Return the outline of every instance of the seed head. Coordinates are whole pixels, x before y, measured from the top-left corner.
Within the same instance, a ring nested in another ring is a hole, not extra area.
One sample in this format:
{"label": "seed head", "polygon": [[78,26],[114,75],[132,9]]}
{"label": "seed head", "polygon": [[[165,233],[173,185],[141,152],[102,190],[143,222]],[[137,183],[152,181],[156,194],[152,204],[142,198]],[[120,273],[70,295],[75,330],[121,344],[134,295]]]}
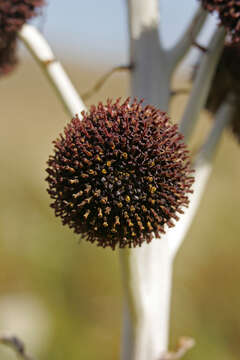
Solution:
{"label": "seed head", "polygon": [[240,40],[240,1],[238,0],[199,0],[201,1],[204,8],[210,12],[216,11],[220,20],[220,24],[224,26],[228,32],[233,42],[239,42]]}
{"label": "seed head", "polygon": [[227,44],[225,45],[216,70],[205,107],[213,114],[217,112],[223,102],[227,100],[229,94],[234,94],[234,105],[235,109],[230,122],[231,129],[240,143],[240,122],[239,117],[240,105],[240,70],[239,66],[240,60],[240,43],[235,43],[233,44]]}
{"label": "seed head", "polygon": [[9,72],[13,69],[17,62],[16,53],[16,43],[17,33],[21,28],[24,23],[31,18],[36,15],[36,9],[44,4],[44,0],[0,0],[0,76]]}
{"label": "seed head", "polygon": [[100,102],[97,107],[92,106],[88,113],[82,113],[83,121],[76,117],[65,127],[64,131],[54,143],[54,154],[49,157],[47,172],[48,192],[53,200],[51,206],[55,211],[56,216],[61,217],[63,224],[67,224],[75,233],[80,234],[89,241],[103,247],[110,246],[113,250],[117,245],[121,248],[141,246],[144,241],[150,242],[154,233],[158,238],[164,231],[164,225],[173,226],[173,219],[178,220],[177,213],[182,213],[182,206],[188,206],[188,195],[191,191],[193,179],[188,158],[188,152],[176,125],[171,124],[167,114],[149,105],[145,107],[135,99],[132,104],[128,98],[122,105],[118,99],[114,104],[110,99],[105,106]]}

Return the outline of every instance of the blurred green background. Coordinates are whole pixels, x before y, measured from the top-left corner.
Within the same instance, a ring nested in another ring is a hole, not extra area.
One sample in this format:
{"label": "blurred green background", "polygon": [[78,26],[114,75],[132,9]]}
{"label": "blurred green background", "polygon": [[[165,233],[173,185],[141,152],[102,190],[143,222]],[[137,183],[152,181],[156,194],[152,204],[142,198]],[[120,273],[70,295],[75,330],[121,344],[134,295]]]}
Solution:
{"label": "blurred green background", "polygon": [[[45,173],[46,161],[52,150],[52,142],[62,129],[68,118],[41,72],[33,62],[26,58],[11,76],[0,80],[0,108],[1,120],[0,143],[0,198],[1,202],[0,215],[0,332],[14,333],[24,339],[28,350],[36,359],[47,360],[79,359],[90,360],[100,359],[109,360],[118,359],[120,350],[122,301],[121,276],[118,261],[118,251],[104,250],[88,243],[81,242],[68,228],[64,228],[49,207],[50,200],[46,192]],[[196,346],[185,358],[190,360],[215,359],[228,360],[239,359],[240,347],[240,291],[239,287],[240,273],[240,246],[239,242],[240,224],[238,217],[240,208],[240,193],[239,189],[240,169],[239,161],[240,149],[230,134],[225,133],[215,159],[213,172],[198,213],[185,242],[176,258],[172,302],[171,327],[171,347],[175,345],[179,336],[188,335],[196,339]],[[68,63],[64,65],[80,93],[89,89],[102,72],[102,68],[90,67]],[[128,77],[122,73],[113,76],[105,85],[102,90],[89,100],[88,104],[103,100],[110,94],[114,98],[127,95]],[[207,114],[203,114],[192,149],[197,149],[210,124]],[[177,96],[172,103],[173,120],[178,119],[187,96]],[[16,358],[10,351],[0,348],[0,360],[6,360]],[[181,87],[186,84],[177,79],[174,86]]]}

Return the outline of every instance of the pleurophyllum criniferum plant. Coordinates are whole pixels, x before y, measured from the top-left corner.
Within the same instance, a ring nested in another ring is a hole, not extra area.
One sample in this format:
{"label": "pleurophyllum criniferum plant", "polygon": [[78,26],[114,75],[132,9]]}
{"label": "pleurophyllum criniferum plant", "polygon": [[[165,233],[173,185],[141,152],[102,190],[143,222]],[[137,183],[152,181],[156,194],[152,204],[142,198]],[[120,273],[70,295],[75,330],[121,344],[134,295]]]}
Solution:
{"label": "pleurophyllum criniferum plant", "polygon": [[[161,355],[168,350],[168,325],[172,268],[175,256],[191,224],[211,171],[211,164],[216,147],[224,128],[232,121],[232,127],[236,133],[239,86],[238,81],[238,44],[240,40],[240,0],[198,0],[199,7],[191,23],[173,48],[165,50],[158,36],[159,28],[158,0],[128,0],[130,61],[124,68],[130,69],[131,95],[147,99],[148,103],[167,110],[170,100],[172,76],[177,66],[193,44],[197,45],[197,37],[206,20],[208,11],[217,12],[220,22],[200,59],[199,67],[180,122],[180,130],[188,142],[201,110],[205,106],[213,113],[216,120],[193,161],[195,172],[194,192],[188,209],[173,229],[167,229],[173,225],[184,207],[188,206],[193,180],[187,151],[176,125],[172,125],[166,113],[151,106],[144,106],[141,101],[110,102],[93,107],[81,117],[74,117],[54,143],[54,153],[48,159],[48,189],[56,215],[78,235],[103,247],[119,248],[138,247],[129,251],[120,251],[126,302],[123,354],[123,360],[153,360],[167,358]],[[8,43],[15,49],[15,39],[17,35],[23,40],[47,75],[71,117],[87,109],[41,34],[32,26],[20,23],[13,20],[18,26],[0,43],[1,49],[8,48],[9,52],[0,52],[0,62],[10,67],[15,61],[15,55]],[[0,4],[18,4],[36,6],[42,5],[43,1],[20,1],[0,0]],[[154,236],[159,237],[166,230],[166,235],[146,246]],[[229,103],[233,93],[236,101]],[[24,22],[30,16],[21,15]],[[230,43],[226,45],[226,32]],[[9,70],[5,65],[1,73]],[[3,21],[0,25],[0,34],[5,32],[1,28]],[[8,8],[0,7],[5,13]]]}
{"label": "pleurophyllum criniferum plant", "polygon": [[118,244],[119,248],[140,246],[144,241],[150,242],[154,233],[157,238],[164,232],[164,225],[173,226],[172,219],[178,220],[178,213],[182,213],[182,206],[188,206],[188,197],[193,181],[188,154],[182,135],[178,132],[177,125],[172,125],[167,114],[149,105],[144,106],[135,99],[132,103],[128,98],[124,103],[108,101],[106,105],[99,103],[97,107],[93,105],[88,113],[82,112],[83,120],[76,117],[66,126],[64,131],[54,143],[54,155],[49,158],[47,171],[49,175],[47,179],[49,186],[48,192],[54,201],[51,206],[55,209],[56,216],[60,216],[63,223],[74,229],[75,233],[80,234],[88,240],[94,242],[103,247],[109,246],[114,249]]}

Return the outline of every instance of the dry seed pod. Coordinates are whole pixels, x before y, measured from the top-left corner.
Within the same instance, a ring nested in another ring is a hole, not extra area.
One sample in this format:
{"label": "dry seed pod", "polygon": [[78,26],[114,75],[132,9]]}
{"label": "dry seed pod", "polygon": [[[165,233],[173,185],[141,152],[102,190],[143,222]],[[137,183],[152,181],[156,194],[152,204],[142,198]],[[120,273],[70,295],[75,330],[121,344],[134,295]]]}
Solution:
{"label": "dry seed pod", "polygon": [[240,40],[240,1],[238,0],[199,0],[201,1],[204,8],[210,12],[212,12],[216,11],[220,20],[220,24],[225,27],[233,42],[239,42]]}
{"label": "dry seed pod", "polygon": [[36,9],[44,4],[44,0],[0,0],[0,76],[9,73],[13,69],[17,62],[16,51],[16,45],[17,33],[21,28],[24,23],[31,18],[36,15]]}
{"label": "dry seed pod", "polygon": [[66,126],[64,131],[54,143],[54,154],[48,158],[48,192],[53,200],[51,206],[64,223],[91,242],[95,242],[100,246],[105,247],[110,246],[113,250],[117,245],[121,248],[141,246],[143,242],[151,242],[154,233],[157,237],[164,232],[164,225],[173,226],[172,219],[178,219],[177,213],[182,213],[182,207],[188,205],[188,195],[191,191],[193,179],[186,147],[176,125],[171,124],[167,114],[149,105],[145,107],[135,99],[132,104],[128,98],[122,105],[119,99],[115,102],[108,101],[106,105],[99,103],[97,107],[92,106],[88,113],[82,113],[83,118],[81,122],[77,116]]}
{"label": "dry seed pod", "polygon": [[[225,45],[221,56],[218,64],[216,70],[211,86],[208,97],[206,103],[205,108],[209,111],[214,115],[218,110],[223,102],[228,101],[227,99],[231,93],[233,96],[231,100],[234,99],[234,105],[235,109],[231,119],[229,123],[232,131],[240,143],[240,121],[239,117],[240,105],[240,70],[239,66],[240,60],[240,43],[230,43]],[[192,78],[194,79],[196,76],[198,65],[196,65]]]}

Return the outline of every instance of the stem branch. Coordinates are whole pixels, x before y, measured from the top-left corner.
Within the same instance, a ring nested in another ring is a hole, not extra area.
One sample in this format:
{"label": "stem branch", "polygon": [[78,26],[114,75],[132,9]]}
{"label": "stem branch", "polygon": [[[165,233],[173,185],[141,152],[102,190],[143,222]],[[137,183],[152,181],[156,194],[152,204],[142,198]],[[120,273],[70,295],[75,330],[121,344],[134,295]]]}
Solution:
{"label": "stem branch", "polygon": [[129,64],[131,65],[123,65],[117,66],[113,68],[100,77],[99,79],[91,89],[81,95],[82,99],[85,101],[87,100],[102,88],[102,87],[105,83],[114,73],[118,72],[129,71],[133,69],[133,65]]}
{"label": "stem branch", "polygon": [[182,59],[190,48],[201,30],[205,22],[208,13],[203,8],[200,4],[191,22],[180,39],[174,47],[168,51],[167,55],[171,63],[173,70],[177,65]]}
{"label": "stem branch", "polygon": [[177,360],[182,359],[185,355],[191,348],[195,346],[195,342],[193,338],[185,337],[181,337],[179,340],[177,348],[177,350],[173,352],[168,352],[162,355],[158,360]]}
{"label": "stem branch", "polygon": [[223,48],[225,36],[225,31],[222,27],[217,29],[213,35],[209,46],[208,51],[202,54],[202,59],[200,63],[190,96],[181,122],[179,130],[184,136],[186,141],[188,140],[192,133],[196,122],[205,103],[207,98],[213,76],[220,56]]}
{"label": "stem branch", "polygon": [[15,352],[20,359],[25,360],[33,360],[33,358],[26,354],[25,347],[24,343],[18,338],[14,336],[1,336],[0,339],[0,344],[8,347],[15,351]]}
{"label": "stem branch", "polygon": [[176,223],[175,227],[169,229],[163,241],[167,239],[169,243],[171,255],[174,258],[188,231],[191,225],[195,215],[199,207],[204,191],[212,170],[212,160],[224,129],[225,129],[231,119],[235,107],[228,101],[223,103],[216,114],[215,122],[208,136],[206,141],[199,152],[194,163],[195,173],[195,181],[193,185],[193,194],[189,198],[190,202],[189,207],[181,217],[180,221]]}
{"label": "stem branch", "polygon": [[[157,360],[163,352],[167,351],[168,343],[169,309],[170,301],[172,266],[168,243],[161,241],[154,241],[150,244],[144,244],[139,248],[128,251],[120,250],[125,299],[123,341],[122,360]],[[134,65],[130,75],[132,97],[144,98],[145,103],[154,105],[167,111],[170,97],[170,82],[172,70],[167,61],[166,54],[160,43],[158,28],[159,15],[158,0],[128,0],[130,47],[130,63]]]}
{"label": "stem branch", "polygon": [[55,57],[49,45],[41,33],[37,29],[30,25],[25,24],[22,28],[18,34],[20,38],[40,65],[50,82],[54,88],[64,107],[68,113],[71,117],[81,113],[86,108],[84,104],[59,61]]}

